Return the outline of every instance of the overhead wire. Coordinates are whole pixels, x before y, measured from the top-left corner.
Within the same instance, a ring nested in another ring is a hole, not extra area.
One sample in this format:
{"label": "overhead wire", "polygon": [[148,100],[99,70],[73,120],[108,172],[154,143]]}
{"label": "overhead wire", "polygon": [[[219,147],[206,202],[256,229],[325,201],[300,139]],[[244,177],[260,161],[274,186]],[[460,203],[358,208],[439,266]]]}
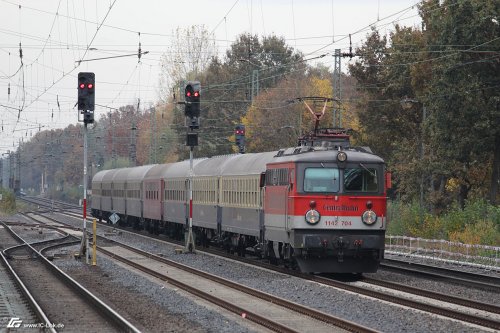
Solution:
{"label": "overhead wire", "polygon": [[[224,16],[223,20],[226,21],[227,17],[234,7],[238,2],[239,1],[236,1],[226,15]],[[85,51],[85,53],[83,57],[79,57],[77,58],[81,59],[85,58],[85,55],[88,50],[88,46]],[[126,29],[122,29],[125,31],[127,31],[137,33],[137,32],[132,30]],[[294,38],[295,42],[301,39],[294,36]],[[51,40],[48,44],[49,46],[55,44],[53,45],[57,45],[54,43],[53,44]],[[221,23],[219,23],[214,29],[212,32],[216,30]],[[86,18],[82,21],[85,22],[91,22],[86,19]],[[40,94],[35,100],[35,101],[40,99]],[[43,64],[44,67],[48,67],[46,64]],[[261,78],[264,80],[267,78],[265,77]],[[52,86],[47,89],[47,90],[51,90],[50,89]],[[53,65],[49,67],[55,67]],[[116,96],[114,100],[117,100]],[[103,26],[101,22],[101,27]],[[76,38],[78,38],[78,33],[77,36]],[[7,2],[9,1],[5,1],[3,2]],[[118,27],[114,27],[112,28],[116,28]],[[242,80],[244,79],[240,79],[240,81]],[[104,21],[105,20],[101,21],[104,22]],[[78,41],[77,44],[79,44]],[[47,45],[44,46],[47,47]],[[108,25],[103,25],[106,26]],[[165,34],[160,34],[163,35]],[[227,36],[226,39],[227,41]]]}
{"label": "overhead wire", "polygon": [[[53,87],[59,82],[67,76],[71,74],[77,67],[76,65],[75,67],[66,73],[63,72],[63,75],[58,79],[53,81],[52,85],[44,89],[44,91],[37,95],[33,101],[27,105],[23,103],[22,107],[20,107],[18,115],[18,120],[14,126],[13,131],[15,131],[20,120],[21,120],[20,116],[22,111],[26,108],[30,106],[37,101],[49,90]],[[90,48],[96,36],[100,29],[98,28],[94,34],[83,55],[81,59],[85,58],[86,53]],[[110,5],[104,18],[99,27],[104,23],[112,8],[116,1],[116,0]],[[38,62],[37,58],[33,63]],[[23,79],[23,88],[24,86],[24,77]],[[22,53],[21,49],[20,51],[21,55]],[[42,49],[42,55],[44,52]],[[28,121],[27,119],[24,120]],[[45,76],[45,70],[44,73]],[[46,80],[43,81],[46,82]]]}

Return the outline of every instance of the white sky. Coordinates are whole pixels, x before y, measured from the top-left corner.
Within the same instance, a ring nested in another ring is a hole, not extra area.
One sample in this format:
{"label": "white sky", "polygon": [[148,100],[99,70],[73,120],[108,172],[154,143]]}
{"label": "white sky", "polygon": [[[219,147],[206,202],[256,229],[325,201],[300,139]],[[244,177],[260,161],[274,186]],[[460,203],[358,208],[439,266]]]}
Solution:
{"label": "white sky", "polygon": [[[219,54],[223,54],[239,34],[246,33],[283,36],[289,45],[312,57],[324,54],[332,55],[337,47],[347,51],[349,44],[347,34],[352,33],[353,47],[359,46],[369,31],[369,25],[376,25],[382,33],[388,33],[396,23],[413,26],[420,24],[416,6],[417,0],[250,0],[185,1],[147,0],[29,0],[0,0],[0,110],[3,129],[0,133],[0,153],[15,150],[20,140],[28,141],[37,131],[64,127],[77,121],[76,101],[77,97],[77,73],[87,71],[96,73],[96,104],[117,108],[129,104],[136,104],[139,97],[143,108],[155,104],[158,98],[159,57],[171,43],[173,32],[178,28],[187,28],[193,25],[204,25],[207,31],[214,33]],[[76,67],[77,61],[137,53],[139,41],[143,51],[149,51],[139,64],[137,56],[87,62]],[[326,56],[320,60],[328,66],[333,66],[333,56]],[[19,43],[22,43],[23,69],[16,73],[20,66]],[[107,112],[106,108],[96,107],[96,117]],[[10,96],[7,90],[10,83]]]}

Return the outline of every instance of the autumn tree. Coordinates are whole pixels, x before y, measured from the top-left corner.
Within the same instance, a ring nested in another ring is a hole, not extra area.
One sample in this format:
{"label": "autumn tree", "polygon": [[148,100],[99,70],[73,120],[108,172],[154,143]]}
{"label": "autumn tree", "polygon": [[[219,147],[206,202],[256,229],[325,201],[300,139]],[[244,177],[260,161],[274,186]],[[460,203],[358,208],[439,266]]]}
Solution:
{"label": "autumn tree", "polygon": [[[243,119],[247,132],[248,151],[267,151],[296,146],[299,137],[312,131],[314,127],[314,118],[308,109],[296,99],[307,96],[332,98],[332,89],[330,77],[321,74],[319,70],[310,70],[307,74],[291,76],[288,80],[282,80],[275,88],[271,88],[261,94],[256,98]],[[331,127],[332,107],[328,107],[319,127]],[[308,104],[314,112],[320,112],[324,106],[324,101],[307,101]]]}
{"label": "autumn tree", "polygon": [[[254,100],[258,91],[262,93],[278,85],[280,81],[304,71],[304,65],[301,61],[302,56],[286,44],[285,40],[273,35],[261,38],[248,34],[244,34],[239,36],[236,42],[231,45],[224,58],[213,57],[205,71],[198,78],[202,85],[201,106],[202,113],[199,139],[200,143],[196,151],[197,156],[209,156],[231,153],[233,144],[230,139],[236,124],[240,123],[242,118],[246,113],[252,102],[252,81],[254,89]],[[174,120],[174,125],[177,130],[180,146],[184,145],[185,139],[184,117],[182,109],[178,107]],[[179,150],[182,158],[186,158],[188,149]]]}

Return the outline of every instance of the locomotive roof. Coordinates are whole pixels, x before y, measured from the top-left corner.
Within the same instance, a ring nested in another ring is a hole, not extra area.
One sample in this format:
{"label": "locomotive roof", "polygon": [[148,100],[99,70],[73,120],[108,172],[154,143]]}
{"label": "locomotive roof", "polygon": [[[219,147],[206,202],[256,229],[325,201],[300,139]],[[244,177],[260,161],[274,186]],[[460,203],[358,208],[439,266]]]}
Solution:
{"label": "locomotive roof", "polygon": [[[276,157],[271,163],[286,162],[336,162],[338,151],[336,150],[317,150],[299,153],[291,154],[286,153],[290,150],[286,150],[284,154],[280,157]],[[341,150],[347,154],[347,163],[351,162],[358,163],[384,163],[384,160],[380,157],[376,155],[362,151],[354,149]],[[296,149],[291,147],[292,151]]]}

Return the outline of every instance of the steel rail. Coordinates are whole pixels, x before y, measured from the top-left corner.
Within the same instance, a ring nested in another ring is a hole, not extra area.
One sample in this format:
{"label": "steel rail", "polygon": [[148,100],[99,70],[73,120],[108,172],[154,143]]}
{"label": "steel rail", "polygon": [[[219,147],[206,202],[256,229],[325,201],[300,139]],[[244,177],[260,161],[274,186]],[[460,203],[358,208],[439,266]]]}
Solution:
{"label": "steel rail", "polygon": [[[17,238],[23,242],[25,246],[29,248],[31,252],[35,254],[48,269],[62,281],[81,296],[95,308],[97,308],[104,316],[112,321],[118,328],[124,332],[128,332],[139,333],[140,331],[128,321],[85,288],[75,280],[52,263],[31,245],[25,241],[18,235],[16,233],[6,226],[9,231],[15,234]],[[6,251],[15,249],[13,247],[5,250]]]}
{"label": "steel rail", "polygon": [[[374,330],[352,322],[324,313],[315,310],[257,290],[245,286],[237,283],[193,268],[170,260],[116,241],[100,236],[104,240],[125,248],[133,252],[199,276],[211,280],[239,291],[294,311],[346,330],[353,332],[375,332]],[[97,249],[113,258],[122,261],[161,279],[173,284],[187,291],[191,292],[193,288],[169,277],[132,262],[101,247]],[[282,329],[290,330],[286,327],[255,314],[248,316],[248,312],[229,303],[227,308],[225,305],[221,305],[230,311],[240,314],[244,311],[250,320],[254,316],[259,320],[263,320],[267,322],[264,326],[282,333]],[[195,292],[200,293],[202,297],[212,302],[214,295],[206,294],[200,291]],[[219,300],[217,302],[225,303],[225,301]],[[278,324],[276,328],[271,327]]]}
{"label": "steel rail", "polygon": [[[326,278],[283,269],[266,263],[257,263],[254,261],[233,256],[222,255],[219,251],[206,251],[206,252],[229,258],[235,260],[266,268],[272,270],[304,279],[332,286],[341,289],[350,291],[359,294],[401,305],[450,318],[456,319],[460,321],[466,322],[498,330],[500,330],[500,322],[486,318],[479,317],[461,312],[440,307],[424,303],[382,293],[375,291]],[[161,260],[167,260],[163,258],[157,257]]]}
{"label": "steel rail", "polygon": [[377,279],[364,277],[363,282],[383,287],[417,295],[439,300],[459,305],[484,311],[493,313],[500,314],[500,307],[495,305],[479,302],[472,300],[441,293],[422,289],[409,286],[393,282],[385,281]]}
{"label": "steel rail", "polygon": [[[19,288],[20,288],[21,292],[35,313],[36,317],[48,328],[50,332],[55,333],[57,332],[52,326],[50,321],[47,316],[36,301],[27,288],[8,261],[4,254],[5,249],[4,251],[0,251],[0,255],[2,263],[3,263]],[[3,221],[0,222],[6,230],[10,230]]]}
{"label": "steel rail", "polygon": [[403,261],[391,259],[384,259],[380,266],[383,269],[398,272],[409,272],[415,275],[419,275],[438,280],[444,280],[472,287],[496,292],[500,292],[500,278],[461,271],[453,270],[411,262],[411,263]]}

